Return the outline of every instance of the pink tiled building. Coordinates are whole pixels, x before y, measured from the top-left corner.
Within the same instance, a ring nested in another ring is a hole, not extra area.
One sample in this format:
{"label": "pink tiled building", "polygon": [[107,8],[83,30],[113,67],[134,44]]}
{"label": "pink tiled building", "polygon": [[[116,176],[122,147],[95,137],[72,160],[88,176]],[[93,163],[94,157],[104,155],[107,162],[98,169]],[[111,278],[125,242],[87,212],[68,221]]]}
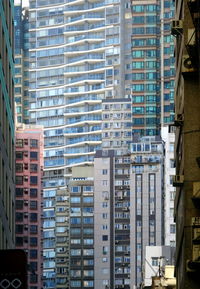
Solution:
{"label": "pink tiled building", "polygon": [[16,133],[16,216],[15,220],[16,248],[20,249],[24,249],[27,253],[29,267],[28,276],[28,288],[33,289],[42,288],[42,233],[42,203],[43,199],[42,188],[43,164],[43,131],[41,127],[27,126],[23,125],[17,128]]}

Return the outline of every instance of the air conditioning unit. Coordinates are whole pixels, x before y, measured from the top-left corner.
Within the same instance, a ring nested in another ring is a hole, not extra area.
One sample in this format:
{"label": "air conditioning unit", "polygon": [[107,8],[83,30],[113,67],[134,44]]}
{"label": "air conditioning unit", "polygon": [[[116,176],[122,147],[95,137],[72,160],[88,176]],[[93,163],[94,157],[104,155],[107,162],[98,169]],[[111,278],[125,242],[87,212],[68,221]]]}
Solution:
{"label": "air conditioning unit", "polygon": [[181,20],[173,20],[172,23],[171,29],[171,33],[173,36],[177,36],[182,35],[183,31],[183,21]]}
{"label": "air conditioning unit", "polygon": [[182,175],[175,175],[173,178],[173,186],[176,187],[181,187],[183,185],[184,181],[184,176]]}
{"label": "air conditioning unit", "polygon": [[175,117],[174,122],[174,126],[182,126],[183,124],[183,114],[176,114]]}
{"label": "air conditioning unit", "polygon": [[193,198],[200,198],[200,182],[194,182],[193,185]]}
{"label": "air conditioning unit", "polygon": [[196,72],[196,67],[194,66],[192,58],[187,54],[188,55],[183,55],[182,60],[182,74],[184,75],[188,73],[192,73]]}

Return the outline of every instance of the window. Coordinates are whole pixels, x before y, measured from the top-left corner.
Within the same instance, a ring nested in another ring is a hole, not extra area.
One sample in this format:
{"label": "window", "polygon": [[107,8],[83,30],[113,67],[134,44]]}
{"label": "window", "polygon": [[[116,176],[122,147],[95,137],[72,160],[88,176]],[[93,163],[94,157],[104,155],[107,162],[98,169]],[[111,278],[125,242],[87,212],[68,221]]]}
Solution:
{"label": "window", "polygon": [[30,197],[35,197],[33,198],[37,197],[37,189],[35,189],[31,188],[30,191]]}
{"label": "window", "polygon": [[30,201],[30,209],[37,209],[37,201]]}
{"label": "window", "polygon": [[81,218],[73,218],[73,216],[70,220],[70,223],[75,225],[80,224],[81,224]]}
{"label": "window", "polygon": [[23,183],[23,176],[16,176],[16,185],[22,185]]}
{"label": "window", "polygon": [[70,199],[72,204],[73,203],[80,203],[80,199],[81,201],[80,197],[72,197]]}
{"label": "window", "polygon": [[81,287],[81,281],[74,281],[74,280],[70,282],[72,288],[73,287]]}
{"label": "window", "polygon": [[103,175],[107,175],[108,173],[107,169],[103,169],[102,172]]}
{"label": "window", "polygon": [[17,163],[16,164],[16,172],[23,172],[23,164]]}
{"label": "window", "polygon": [[30,269],[34,271],[37,271],[37,262],[30,262]]}
{"label": "window", "polygon": [[38,152],[30,152],[30,160],[38,160]]}
{"label": "window", "polygon": [[38,170],[38,165],[36,164],[30,164],[30,172],[37,172]]}
{"label": "window", "polygon": [[103,219],[107,219],[108,218],[108,214],[107,213],[103,213],[102,215]]}
{"label": "window", "polygon": [[37,213],[30,213],[30,221],[32,222],[36,222],[37,220]]}
{"label": "window", "polygon": [[175,234],[176,232],[176,226],[173,224],[171,224],[170,227],[170,232],[171,234]]}
{"label": "window", "polygon": [[158,266],[158,258],[154,257],[152,257],[152,266]]}
{"label": "window", "polygon": [[108,181],[106,180],[102,180],[102,184],[103,186],[107,186],[108,185]]}
{"label": "window", "polygon": [[83,220],[83,224],[93,224],[94,220],[93,217],[84,217]]}
{"label": "window", "polygon": [[23,209],[23,204],[24,204],[23,200],[16,200],[16,209]]}
{"label": "window", "polygon": [[37,234],[38,230],[38,229],[37,225],[30,225],[30,233],[33,234]]}
{"label": "window", "polygon": [[36,176],[30,176],[30,184],[33,185],[37,185],[38,181],[38,177]]}
{"label": "window", "polygon": [[103,235],[102,238],[103,241],[108,241],[108,235]]}
{"label": "window", "polygon": [[16,197],[22,197],[23,195],[23,188],[17,188],[15,189],[16,195]]}
{"label": "window", "polygon": [[33,249],[32,249],[29,251],[30,259],[36,259],[37,257],[37,250]]}
{"label": "window", "polygon": [[170,217],[174,217],[174,208],[170,208]]}
{"label": "window", "polygon": [[170,200],[173,201],[174,201],[176,192],[175,191],[171,191],[173,192],[170,192]]}
{"label": "window", "polygon": [[22,222],[23,220],[23,213],[16,212],[15,216],[15,220],[18,222]]}
{"label": "window", "polygon": [[22,234],[23,232],[23,230],[24,226],[22,225],[16,225],[15,227],[17,235],[18,234]]}
{"label": "window", "polygon": [[31,147],[34,148],[32,147],[37,148],[38,146],[38,140],[36,139],[30,139],[30,147]]}
{"label": "window", "polygon": [[94,254],[94,250],[92,249],[84,249],[83,251],[83,255],[86,256],[93,256]]}
{"label": "window", "polygon": [[175,160],[174,159],[170,159],[170,168],[175,168]]}
{"label": "window", "polygon": [[93,197],[83,197],[83,203],[93,203]]}
{"label": "window", "polygon": [[80,256],[81,254],[81,249],[71,249],[70,253],[72,257],[73,256]]}
{"label": "window", "polygon": [[16,139],[16,147],[23,147],[23,139]]}
{"label": "window", "polygon": [[[84,270],[83,272],[83,276],[89,277],[93,277],[94,275],[94,271],[92,270]],[[88,281],[87,280],[87,282],[88,282]]]}
{"label": "window", "polygon": [[23,237],[16,237],[16,246],[23,246]]}
{"label": "window", "polygon": [[37,238],[35,237],[31,237],[30,240],[30,245],[33,246],[37,246]]}
{"label": "window", "polygon": [[174,152],[174,143],[170,143],[170,147],[169,148],[170,152]]}
{"label": "window", "polygon": [[84,266],[93,266],[94,264],[94,260],[92,259],[87,259],[83,261]]}
{"label": "window", "polygon": [[81,187],[79,186],[73,186],[75,187],[71,187],[71,192],[76,193],[82,192],[81,191]]}
{"label": "window", "polygon": [[23,160],[23,152],[22,151],[18,151],[17,153],[16,151],[16,159],[19,160]]}

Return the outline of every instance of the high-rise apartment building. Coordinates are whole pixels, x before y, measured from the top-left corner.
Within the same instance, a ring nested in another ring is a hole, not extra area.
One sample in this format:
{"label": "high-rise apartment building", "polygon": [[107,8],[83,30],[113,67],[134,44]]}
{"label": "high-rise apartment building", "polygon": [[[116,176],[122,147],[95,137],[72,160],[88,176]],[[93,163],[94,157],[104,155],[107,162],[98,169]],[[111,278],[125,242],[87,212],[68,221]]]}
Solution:
{"label": "high-rise apartment building", "polygon": [[120,98],[118,99],[106,99],[102,101],[102,149],[117,149],[118,154],[123,153],[130,148],[130,144],[132,140],[132,127],[131,104],[131,98]]}
{"label": "high-rise apartment building", "polygon": [[27,259],[30,266],[28,276],[28,285],[30,289],[42,288],[42,269],[43,265],[42,250],[42,242],[43,238],[42,233],[42,218],[41,220],[42,212],[43,197],[42,186],[43,164],[43,129],[34,127],[26,126],[18,126],[16,132],[16,186],[15,193],[16,197],[15,226],[16,248],[25,250],[27,254]]}
{"label": "high-rise apartment building", "polygon": [[94,163],[94,240],[95,246],[94,261],[95,288],[99,288],[131,288],[140,288],[144,275],[143,269],[145,264],[145,254],[146,246],[160,246],[164,244],[164,206],[163,169],[164,161],[163,157],[164,145],[161,140],[156,140],[153,138],[144,139],[140,142],[132,144],[131,153],[125,154],[117,155],[117,151],[109,150],[100,151],[96,153]]}
{"label": "high-rise apartment building", "polygon": [[93,167],[88,167],[87,169],[84,167],[74,167],[72,170],[72,177],[70,181],[70,272],[69,276],[70,282],[70,288],[94,288],[94,280],[95,276],[94,271],[94,233],[95,235],[94,226],[94,175]]}
{"label": "high-rise apartment building", "polygon": [[132,288],[140,288],[141,285],[144,279],[144,271],[146,246],[160,246],[164,245],[164,168],[164,144],[160,137],[144,137],[138,142],[133,143],[131,149],[130,187],[131,194],[130,195],[130,227],[131,225],[130,244],[131,260],[135,260],[131,264],[131,282],[135,287]]}
{"label": "high-rise apartment building", "polygon": [[[131,92],[131,47],[130,43],[131,31],[131,17],[129,0],[103,0],[85,1],[57,0],[51,1],[31,0],[29,8],[30,71],[29,79],[30,91],[29,95],[30,105],[30,123],[44,125],[45,146],[44,157],[44,189],[45,203],[49,209],[54,210],[57,193],[60,189],[66,190],[72,171],[72,166],[85,165],[92,165],[96,150],[101,149],[102,143],[102,99],[130,98]],[[45,266],[45,286],[49,288],[55,288],[60,280],[55,269],[56,259],[52,252],[51,256],[46,254],[44,260]],[[52,231],[55,218],[45,214],[44,219],[44,224],[52,224],[46,229],[45,248],[53,251],[57,243],[57,237]]]}
{"label": "high-rise apartment building", "polygon": [[172,122],[174,111],[174,71],[174,47],[171,32],[171,20],[173,19],[174,1],[170,0],[164,0],[142,1],[132,0],[132,87],[132,97],[133,133],[138,133],[142,136],[153,135],[161,135],[161,126]]}
{"label": "high-rise apartment building", "polygon": [[29,96],[28,92],[29,86],[29,71],[28,73],[29,67],[29,53],[28,55],[29,43],[28,12],[27,8],[25,9],[22,8],[22,0],[17,1],[15,0],[14,13],[15,35],[15,95],[16,115],[16,119],[18,123],[29,123],[29,116],[28,112],[29,106],[29,102],[28,98]]}
{"label": "high-rise apartment building", "polygon": [[174,220],[174,203],[176,192],[175,187],[173,187],[173,180],[175,173],[175,166],[174,151],[175,139],[175,135],[173,132],[169,132],[169,131],[168,127],[162,127],[161,130],[162,139],[164,143],[164,174],[163,178],[164,194],[164,221],[165,223],[164,228],[164,232],[165,246],[168,246],[175,247],[176,235],[176,228]]}
{"label": "high-rise apartment building", "polygon": [[130,237],[135,238],[131,231],[130,222],[131,217],[130,206],[130,155],[125,154],[117,155],[117,151],[111,150],[103,150],[96,153],[94,161],[94,233],[95,231],[94,240],[94,268],[95,284],[94,288],[104,289],[105,288],[130,288],[131,284],[130,278],[131,274],[131,262],[135,263],[135,255],[131,261],[130,253]]}
{"label": "high-rise apartment building", "polygon": [[175,109],[176,115],[175,123],[176,127],[175,154],[176,160],[176,175],[174,181],[176,188],[175,211],[177,248],[176,246],[176,267],[177,289],[182,289],[191,288],[195,289],[199,288],[200,242],[199,244],[200,230],[200,212],[199,207],[200,193],[200,179],[199,175],[200,171],[200,139],[199,134],[200,116],[199,112],[200,108],[200,99],[198,98],[200,89],[200,80],[199,76],[200,68],[200,56],[199,52],[200,36],[200,28],[199,24],[200,18],[200,0],[189,1],[176,0],[176,22],[174,22],[173,33],[176,37],[176,50],[175,48],[177,74],[176,75],[176,88],[175,93],[176,105]]}
{"label": "high-rise apartment building", "polygon": [[0,79],[0,248],[3,249],[13,248],[14,244],[14,140],[15,136],[14,127],[14,63],[13,58],[14,44],[13,23],[14,25],[13,14],[13,0],[7,1],[5,0],[0,2]]}

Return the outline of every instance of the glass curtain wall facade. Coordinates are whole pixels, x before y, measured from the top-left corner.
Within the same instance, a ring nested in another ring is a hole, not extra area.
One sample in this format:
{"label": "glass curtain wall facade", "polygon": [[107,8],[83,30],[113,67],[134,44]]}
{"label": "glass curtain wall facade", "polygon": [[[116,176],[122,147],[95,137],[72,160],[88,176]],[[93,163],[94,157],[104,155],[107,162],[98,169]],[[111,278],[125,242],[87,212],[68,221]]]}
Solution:
{"label": "glass curtain wall facade", "polygon": [[0,2],[0,78],[0,249],[10,249],[14,247],[14,63],[13,59],[14,37],[13,31],[14,19],[13,20],[14,13],[13,0],[5,0]]}
{"label": "glass curtain wall facade", "polygon": [[132,0],[132,73],[132,97],[133,133],[138,133],[142,136],[149,135],[160,135],[161,126],[169,123],[173,121],[174,107],[174,77],[175,73],[174,68],[174,49],[173,40],[171,34],[171,20],[173,19],[174,11],[174,5],[173,1],[158,0],[150,1],[144,1],[140,4],[138,1]]}
{"label": "glass curtain wall facade", "polygon": [[[113,98],[130,97],[131,82],[130,78],[131,72],[131,47],[130,43],[131,27],[130,1],[110,0],[92,0],[85,1],[79,0],[75,1],[63,0],[30,0],[29,13],[30,28],[29,32],[30,40],[30,67],[29,71],[30,91],[29,95],[30,107],[30,122],[44,126],[44,201],[48,208],[55,210],[55,202],[58,188],[66,188],[71,174],[71,167],[81,165],[92,165],[95,151],[101,148],[102,139],[101,135],[102,131],[102,99]],[[55,254],[50,255],[46,254],[44,258],[45,266],[45,287],[55,288],[60,281],[55,269],[56,260]],[[50,232],[44,243],[44,249],[54,249],[56,242],[55,232]],[[48,227],[46,231],[53,231],[55,223],[55,217],[50,218],[47,214],[43,220]]]}

